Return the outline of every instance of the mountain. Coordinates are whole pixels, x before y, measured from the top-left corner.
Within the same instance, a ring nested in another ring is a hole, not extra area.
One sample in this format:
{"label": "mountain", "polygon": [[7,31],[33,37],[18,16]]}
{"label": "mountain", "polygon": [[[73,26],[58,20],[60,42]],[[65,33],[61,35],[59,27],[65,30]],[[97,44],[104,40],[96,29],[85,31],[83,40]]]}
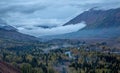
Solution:
{"label": "mountain", "polygon": [[46,37],[53,39],[59,38],[62,39],[107,39],[116,38],[120,36],[120,32],[119,34],[120,28],[120,8],[115,8],[117,9],[101,10],[91,9],[88,11],[86,11],[82,13],[76,17],[64,24],[64,26],[73,24],[75,25],[84,21],[85,22],[87,26],[80,30],[79,31],[65,34],[59,35],[50,36],[44,37],[42,38],[48,38]]}
{"label": "mountain", "polygon": [[91,9],[88,11],[86,11],[74,18],[65,24],[64,23],[64,27],[65,25],[74,24],[81,23],[83,20],[87,25],[88,26],[83,29],[94,29],[107,28],[116,27],[120,27],[120,8],[116,8],[118,9],[103,10],[99,10]]}
{"label": "mountain", "polygon": [[37,41],[39,40],[35,37],[24,34],[23,34],[19,32],[18,31],[17,29],[9,25],[1,19],[0,20],[0,39],[6,39],[20,41]]}

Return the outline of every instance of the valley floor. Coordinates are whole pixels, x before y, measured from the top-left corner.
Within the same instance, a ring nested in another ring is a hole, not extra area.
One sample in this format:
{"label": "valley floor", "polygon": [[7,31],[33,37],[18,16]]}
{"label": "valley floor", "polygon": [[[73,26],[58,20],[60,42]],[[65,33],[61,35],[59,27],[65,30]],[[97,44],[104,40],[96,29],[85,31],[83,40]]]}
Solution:
{"label": "valley floor", "polygon": [[[118,47],[113,47],[109,46],[106,42],[96,43],[89,44],[85,42],[69,42],[69,44],[66,43],[66,46],[64,45],[61,47],[62,44],[57,42],[58,43],[53,43],[52,41],[52,44],[44,43],[44,47],[43,44],[37,43],[30,45],[16,46],[4,48],[0,49],[0,73],[20,73],[21,70],[21,73],[120,73],[120,48]],[[10,64],[10,65],[3,63],[6,62]],[[43,45],[42,46],[42,47],[39,46]],[[65,44],[64,42],[63,44]],[[2,62],[3,60],[4,62]]]}

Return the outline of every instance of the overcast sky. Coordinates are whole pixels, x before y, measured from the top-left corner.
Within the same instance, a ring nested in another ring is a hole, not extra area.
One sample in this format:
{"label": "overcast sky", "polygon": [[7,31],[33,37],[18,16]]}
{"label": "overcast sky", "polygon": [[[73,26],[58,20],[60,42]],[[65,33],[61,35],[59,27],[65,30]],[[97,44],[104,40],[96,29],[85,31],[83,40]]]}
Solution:
{"label": "overcast sky", "polygon": [[[11,25],[17,28],[20,32],[36,36],[51,35],[57,34],[61,34],[65,33],[74,32],[86,26],[86,24],[82,22],[82,23],[75,25],[61,26],[65,23],[76,16],[82,12],[94,7],[97,7],[101,9],[107,9],[116,8],[120,7],[120,0],[0,0],[0,19],[2,19],[10,25]],[[46,28],[49,27],[51,28]],[[59,32],[56,32],[57,31]]]}

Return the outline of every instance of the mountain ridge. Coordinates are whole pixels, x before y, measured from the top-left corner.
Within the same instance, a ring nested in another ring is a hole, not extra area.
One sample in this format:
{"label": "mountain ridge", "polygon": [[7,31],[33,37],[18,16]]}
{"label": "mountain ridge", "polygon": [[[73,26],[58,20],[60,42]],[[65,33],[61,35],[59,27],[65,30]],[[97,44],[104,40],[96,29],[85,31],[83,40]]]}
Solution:
{"label": "mountain ridge", "polygon": [[88,26],[83,29],[88,29],[101,28],[99,27],[103,28],[107,27],[105,28],[111,27],[115,27],[120,26],[119,22],[120,24],[120,8],[118,8],[116,9],[102,10],[97,10],[91,9],[88,11],[86,11],[81,14],[80,14],[71,20],[64,24],[65,27],[65,25],[74,24],[81,23],[83,20],[87,25]]}

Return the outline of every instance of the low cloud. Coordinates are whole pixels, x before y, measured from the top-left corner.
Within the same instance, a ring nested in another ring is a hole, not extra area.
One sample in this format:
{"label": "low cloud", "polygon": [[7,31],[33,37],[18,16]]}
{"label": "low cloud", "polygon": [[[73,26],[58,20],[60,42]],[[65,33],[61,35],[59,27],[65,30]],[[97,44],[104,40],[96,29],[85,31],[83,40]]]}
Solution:
{"label": "low cloud", "polygon": [[71,25],[62,26],[51,28],[39,28],[41,27],[37,28],[39,27],[34,27],[29,30],[29,29],[19,27],[21,28],[18,28],[19,30],[19,32],[23,32],[30,35],[34,35],[38,37],[39,36],[52,35],[63,34],[68,33],[75,32],[85,27],[87,25],[83,22],[75,25],[71,24]]}

